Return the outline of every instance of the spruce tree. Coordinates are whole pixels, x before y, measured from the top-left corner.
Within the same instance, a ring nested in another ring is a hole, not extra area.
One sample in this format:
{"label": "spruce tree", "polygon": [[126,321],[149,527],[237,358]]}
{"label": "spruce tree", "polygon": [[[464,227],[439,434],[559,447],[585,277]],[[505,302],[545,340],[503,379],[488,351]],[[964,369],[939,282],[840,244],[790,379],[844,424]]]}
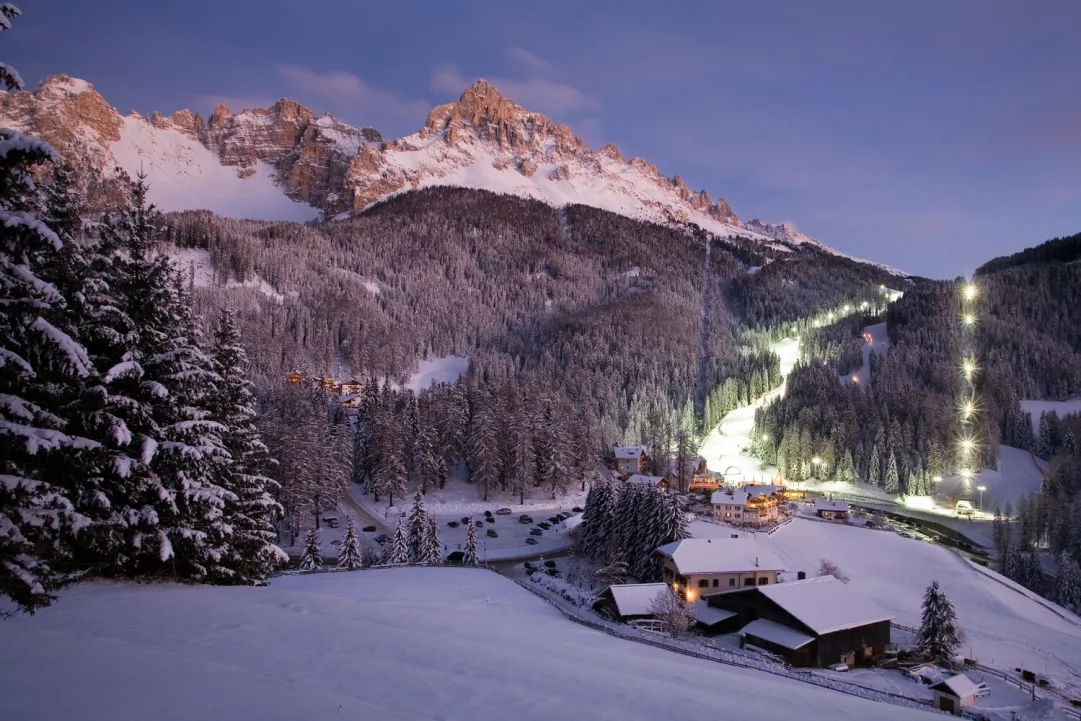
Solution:
{"label": "spruce tree", "polygon": [[410,517],[410,523],[408,535],[409,562],[414,565],[420,565],[427,562],[428,552],[428,538],[430,531],[429,517],[423,506],[423,497],[419,489],[414,496]]}
{"label": "spruce tree", "polygon": [[308,530],[305,539],[305,544],[299,565],[300,570],[308,572],[321,570],[323,563],[319,537],[319,529],[313,527]]}
{"label": "spruce tree", "polygon": [[443,559],[438,532],[438,524],[434,517],[428,516],[428,522],[429,528],[425,538],[424,563],[430,565],[439,565],[443,563]]}
{"label": "spruce tree", "polygon": [[873,486],[877,486],[881,485],[881,463],[877,444],[872,446],[867,475],[868,483]]}
{"label": "spruce tree", "polygon": [[926,657],[940,663],[950,663],[962,641],[962,632],[958,625],[954,608],[947,596],[941,592],[937,581],[933,581],[926,591],[922,608],[922,617],[920,629],[917,638],[917,646]]}
{"label": "spruce tree", "polygon": [[337,565],[338,569],[353,570],[364,567],[355,522],[351,516],[347,516],[347,520],[346,533],[339,548],[338,561]]}
{"label": "spruce tree", "polygon": [[226,469],[221,485],[236,497],[235,501],[227,504],[224,511],[225,521],[233,528],[226,563],[235,574],[234,580],[241,582],[263,581],[279,565],[287,560],[287,556],[275,543],[274,521],[282,515],[282,508],[273,497],[280,486],[265,474],[273,462],[254,422],[256,412],[252,384],[246,379],[247,355],[241,343],[234,313],[222,311],[214,336],[213,370],[219,379],[210,403],[211,419],[222,425],[221,438],[231,460]]}
{"label": "spruce tree", "polygon": [[1081,612],[1081,569],[1068,551],[1060,556],[1058,572],[1055,579],[1054,596],[1055,602],[1062,606],[1075,612]]}
{"label": "spruce tree", "polygon": [[477,544],[476,527],[473,518],[470,516],[468,525],[466,545],[463,556],[462,564],[469,566],[478,566],[479,562]]}
{"label": "spruce tree", "polygon": [[898,464],[895,454],[891,451],[888,457],[887,467],[884,484],[884,489],[887,493],[894,494],[898,493],[899,489],[899,483]]}
{"label": "spruce tree", "polygon": [[397,525],[387,553],[387,564],[394,566],[407,565],[410,561],[410,550],[404,527],[405,521],[405,514],[399,514]]}

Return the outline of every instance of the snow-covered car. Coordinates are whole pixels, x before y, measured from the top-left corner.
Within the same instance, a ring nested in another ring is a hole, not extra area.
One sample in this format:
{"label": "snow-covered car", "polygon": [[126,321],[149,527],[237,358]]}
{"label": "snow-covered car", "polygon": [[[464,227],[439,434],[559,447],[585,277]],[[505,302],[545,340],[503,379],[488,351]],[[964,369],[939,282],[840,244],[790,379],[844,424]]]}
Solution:
{"label": "snow-covered car", "polygon": [[509,508],[501,508],[496,511],[496,515],[511,515],[513,511]]}
{"label": "snow-covered car", "polygon": [[456,521],[451,521],[447,524],[449,528],[457,528],[461,525]]}
{"label": "snow-covered car", "polygon": [[496,538],[498,537],[498,533],[493,529],[488,529],[486,532],[486,536],[492,538]]}
{"label": "snow-covered car", "polygon": [[538,528],[534,528],[529,531],[530,536],[541,536],[543,535],[543,531]]}
{"label": "snow-covered car", "polygon": [[377,527],[373,525],[370,525],[363,527],[362,531],[368,533],[373,533],[377,531]]}
{"label": "snow-covered car", "polygon": [[524,540],[527,545],[537,545],[538,543],[537,539],[532,537],[530,537]]}
{"label": "snow-covered car", "polygon": [[518,518],[520,523],[525,524],[529,524],[533,523],[533,519],[527,515],[523,515]]}
{"label": "snow-covered car", "polygon": [[843,663],[837,663],[830,666],[829,669],[836,672],[847,672],[849,669],[848,665]]}

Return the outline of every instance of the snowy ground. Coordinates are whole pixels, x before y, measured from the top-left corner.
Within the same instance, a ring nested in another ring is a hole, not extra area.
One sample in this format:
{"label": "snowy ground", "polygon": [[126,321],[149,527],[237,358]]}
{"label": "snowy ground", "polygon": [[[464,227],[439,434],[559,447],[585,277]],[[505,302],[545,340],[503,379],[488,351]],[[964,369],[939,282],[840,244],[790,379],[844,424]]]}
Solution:
{"label": "snowy ground", "polygon": [[1060,418],[1065,415],[1077,413],[1081,413],[1081,398],[1064,401],[1021,400],[1022,409],[1030,414],[1032,421],[1034,434],[1038,434],[1039,430],[1039,421],[1041,413],[1055,411]]}
{"label": "snowy ground", "polygon": [[796,718],[817,721],[926,718],[925,713],[867,701],[758,672],[740,670],[613,638],[566,621],[556,610],[507,579],[481,570],[407,568],[279,578],[267,588],[86,584],[64,593],[57,606],[0,624],[0,646],[20,652],[0,655],[0,716],[21,721],[105,721],[276,720],[369,719],[400,721],[426,719],[515,720],[669,718],[675,702],[703,717],[727,717],[737,697],[741,720]]}
{"label": "snowy ground", "polygon": [[447,356],[420,361],[419,367],[406,384],[406,387],[417,393],[430,386],[437,383],[453,383],[461,376],[466,374],[468,370],[468,359],[460,356]]}
{"label": "snowy ground", "polygon": [[843,382],[858,382],[862,387],[866,387],[870,382],[870,362],[869,357],[871,352],[884,356],[888,353],[890,344],[887,332],[887,323],[883,322],[864,327],[864,333],[871,337],[870,343],[865,339],[862,346],[863,358],[863,365],[855,372],[840,377]]}
{"label": "snowy ground", "polygon": [[[750,534],[762,547],[776,553],[788,566],[783,580],[793,580],[800,569],[814,577],[822,557],[832,559],[850,579],[851,587],[869,597],[898,623],[918,627],[923,593],[932,580],[938,581],[957,609],[959,621],[968,635],[963,653],[987,665],[1010,670],[1020,667],[1046,674],[1061,686],[1070,686],[1081,693],[1081,620],[1065,611],[1057,613],[985,569],[979,569],[944,547],[902,537],[894,533],[797,519],[771,535]],[[690,528],[695,537],[727,538],[733,531],[728,527],[696,521]]]}
{"label": "snowy ground", "polygon": [[980,504],[978,486],[984,486],[985,490],[982,494],[982,511],[993,514],[994,507],[1003,507],[1007,502],[1016,508],[1017,503],[1021,496],[1038,492],[1041,486],[1043,475],[1039,467],[1027,451],[1002,445],[999,448],[998,466],[996,470],[986,469],[976,474],[967,482],[959,476],[950,476],[943,479],[938,485],[939,494],[949,497],[970,497],[974,499],[973,507]]}
{"label": "snowy ground", "polygon": [[[780,388],[751,405],[729,413],[718,426],[705,439],[700,446],[699,454],[706,459],[709,470],[727,474],[725,478],[731,482],[770,481],[776,474],[776,468],[764,465],[744,451],[749,445],[756,410],[773,398],[784,393],[784,382]],[[772,344],[771,349],[781,357],[781,373],[786,379],[799,357],[799,342],[797,338],[788,338]]]}

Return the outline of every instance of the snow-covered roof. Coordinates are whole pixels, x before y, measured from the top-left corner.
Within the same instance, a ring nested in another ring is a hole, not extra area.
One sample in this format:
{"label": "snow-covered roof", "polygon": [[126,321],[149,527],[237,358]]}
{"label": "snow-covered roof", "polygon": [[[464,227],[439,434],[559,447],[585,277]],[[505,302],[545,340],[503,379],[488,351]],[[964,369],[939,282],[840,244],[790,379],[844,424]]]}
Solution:
{"label": "snow-covered roof", "polygon": [[636,446],[616,446],[614,449],[615,458],[620,459],[635,459],[640,457],[642,453],[646,453],[648,456],[648,448],[645,446],[638,445]]}
{"label": "snow-covered roof", "polygon": [[805,635],[799,631],[766,619],[756,619],[739,631],[740,635],[750,635],[788,649],[798,649],[813,641],[813,637]]}
{"label": "snow-covered roof", "polygon": [[814,507],[816,511],[849,512],[849,503],[842,501],[835,501],[823,499],[814,499]]}
{"label": "snow-covered roof", "polygon": [[747,493],[743,491],[735,491],[727,490],[714,492],[711,497],[711,505],[736,505],[741,506],[745,505],[749,497]]}
{"label": "snow-covered roof", "polygon": [[662,477],[639,474],[634,474],[627,478],[627,482],[630,483],[650,485],[658,485],[663,479]]}
{"label": "snow-covered roof", "polygon": [[645,584],[624,584],[612,585],[608,589],[611,593],[620,616],[627,616],[650,615],[649,608],[660,592],[667,588],[666,583],[649,583]]}
{"label": "snow-covered roof", "polygon": [[693,603],[696,615],[696,620],[706,626],[711,626],[738,615],[734,612],[709,606],[706,599],[699,599]]}
{"label": "snow-covered roof", "polygon": [[979,686],[964,674],[958,674],[936,684],[931,687],[932,690],[946,691],[960,698],[973,696],[979,691]]}
{"label": "snow-covered roof", "polygon": [[784,492],[784,486],[760,484],[746,484],[740,488],[752,498],[756,498],[765,495],[771,495],[776,492]]}
{"label": "snow-covered roof", "polygon": [[359,394],[348,394],[339,396],[339,402],[344,403],[352,401],[359,397]]}
{"label": "snow-covered roof", "polygon": [[884,613],[880,607],[833,576],[824,576],[816,578],[757,587],[761,593],[819,635],[872,623],[891,620],[891,616]]}
{"label": "snow-covered roof", "polygon": [[662,554],[671,558],[680,574],[733,573],[756,571],[783,571],[785,567],[783,562],[772,552],[760,546],[752,539],[736,538],[685,539],[664,545],[656,550]]}

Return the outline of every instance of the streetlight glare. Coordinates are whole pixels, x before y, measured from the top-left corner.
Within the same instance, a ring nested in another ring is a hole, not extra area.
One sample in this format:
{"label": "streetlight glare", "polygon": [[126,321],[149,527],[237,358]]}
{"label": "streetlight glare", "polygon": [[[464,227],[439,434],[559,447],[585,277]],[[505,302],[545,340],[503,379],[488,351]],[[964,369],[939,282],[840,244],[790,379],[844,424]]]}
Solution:
{"label": "streetlight glare", "polygon": [[986,490],[986,486],[981,485],[976,487],[981,492]]}
{"label": "streetlight glare", "polygon": [[967,325],[974,325],[975,319],[972,314],[965,314],[963,317],[963,322]]}
{"label": "streetlight glare", "polygon": [[976,297],[977,293],[977,289],[974,283],[969,283],[966,287],[964,293],[965,299],[971,301]]}

